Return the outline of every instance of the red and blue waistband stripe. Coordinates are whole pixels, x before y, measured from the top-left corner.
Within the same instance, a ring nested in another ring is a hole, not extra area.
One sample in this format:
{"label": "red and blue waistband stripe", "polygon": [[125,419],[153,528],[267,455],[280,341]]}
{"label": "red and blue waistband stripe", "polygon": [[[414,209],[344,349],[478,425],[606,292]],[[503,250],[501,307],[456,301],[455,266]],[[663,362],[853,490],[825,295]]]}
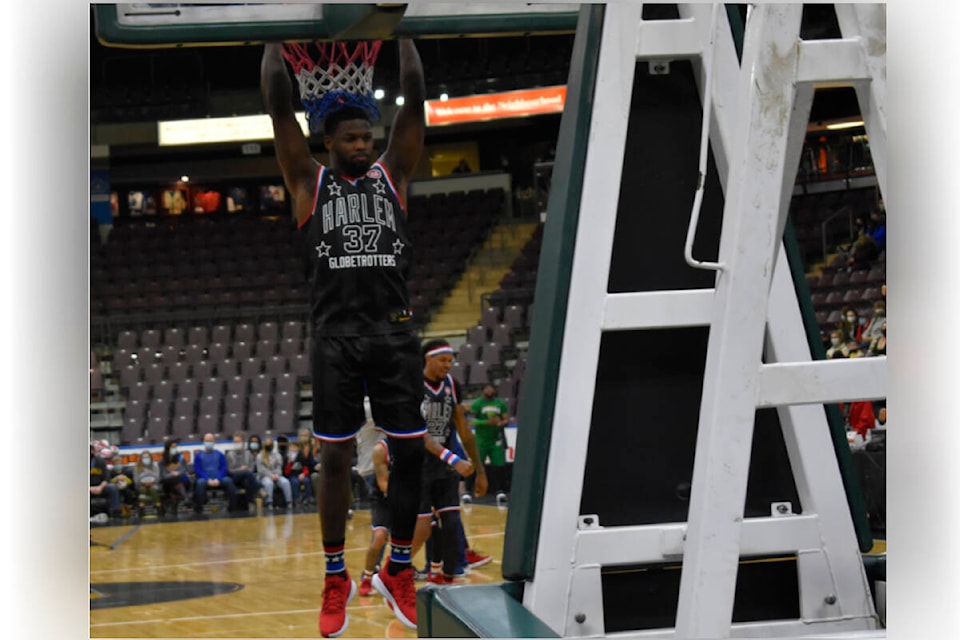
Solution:
{"label": "red and blue waistband stripe", "polygon": [[376,429],[382,433],[386,434],[389,437],[400,439],[415,439],[424,436],[427,432],[427,428],[423,427],[415,431],[395,432],[383,427],[377,426]]}

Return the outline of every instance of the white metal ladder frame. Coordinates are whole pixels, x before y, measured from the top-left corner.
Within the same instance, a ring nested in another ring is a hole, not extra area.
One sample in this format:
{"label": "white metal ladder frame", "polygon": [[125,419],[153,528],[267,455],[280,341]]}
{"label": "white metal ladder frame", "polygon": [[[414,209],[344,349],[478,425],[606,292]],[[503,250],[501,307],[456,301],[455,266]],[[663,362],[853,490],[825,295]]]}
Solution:
{"label": "white metal ladder frame", "polygon": [[[535,571],[524,592],[524,605],[563,636],[605,636],[600,567],[684,560],[675,628],[618,633],[617,637],[667,637],[790,636],[845,632],[871,632],[878,625],[821,402],[885,397],[886,357],[812,363],[781,238],[815,87],[834,83],[855,84],[872,146],[881,191],[886,184],[884,97],[885,82],[884,15],[882,4],[837,7],[843,40],[800,42],[800,5],[751,5],[740,64],[725,20],[717,25],[711,117],[711,143],[726,198],[719,259],[725,266],[714,289],[609,294],[604,287],[610,267],[635,66],[637,59],[692,59],[696,70],[709,38],[711,4],[680,5],[681,20],[642,21],[640,4],[612,3],[606,7],[581,201],[590,204],[590,215],[582,215],[578,224]],[[580,511],[592,403],[602,332],[707,325],[710,332],[688,522],[606,528]],[[776,406],[803,508],[803,515],[743,519],[743,512],[755,409]],[[801,600],[801,619],[731,625],[734,588],[740,556],[797,553]],[[761,364],[764,330],[769,328],[768,365]]]}

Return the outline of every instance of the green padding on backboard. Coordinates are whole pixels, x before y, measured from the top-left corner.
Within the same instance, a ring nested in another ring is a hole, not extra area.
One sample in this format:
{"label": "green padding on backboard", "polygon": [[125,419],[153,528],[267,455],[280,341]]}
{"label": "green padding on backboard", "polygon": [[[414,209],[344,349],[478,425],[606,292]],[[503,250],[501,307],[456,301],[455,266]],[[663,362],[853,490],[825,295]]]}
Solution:
{"label": "green padding on backboard", "polygon": [[532,579],[537,550],[546,474],[572,268],[592,110],[604,11],[604,5],[584,5],[580,12],[573,48],[568,83],[568,97],[562,117],[534,297],[535,317],[532,328],[523,391],[523,400],[519,408],[516,459],[513,470],[510,508],[506,526],[502,570],[504,577],[510,580]]}
{"label": "green padding on backboard", "polygon": [[403,16],[404,9],[402,5],[383,7],[371,4],[333,4],[325,3],[323,7],[323,21],[331,33],[335,34],[336,38],[345,40],[358,39],[385,39],[391,36]]}
{"label": "green padding on backboard", "polygon": [[438,587],[430,585],[417,590],[418,637],[457,637],[527,638],[559,637],[553,630],[522,605],[522,585],[517,583],[505,583],[486,585],[457,585]]}
{"label": "green padding on backboard", "polygon": [[437,37],[446,34],[453,36],[464,33],[475,37],[557,33],[569,33],[575,30],[578,16],[577,12],[563,12],[551,14],[536,13],[532,14],[502,15],[440,16],[409,18],[403,19],[395,30],[395,36],[422,37]]}
{"label": "green padding on backboard", "polygon": [[387,39],[397,37],[514,36],[528,34],[569,33],[576,27],[578,12],[567,10],[478,14],[465,12],[461,15],[421,15],[405,16],[406,5],[400,4],[383,6],[373,3],[278,4],[271,8],[267,5],[178,5],[153,6],[121,3],[93,5],[97,38],[104,45],[127,47],[163,47],[240,44],[280,41]]}
{"label": "green padding on backboard", "polygon": [[242,21],[226,23],[212,23],[131,25],[123,23],[118,12],[118,4],[96,4],[94,8],[96,35],[101,44],[132,47],[152,47],[175,46],[187,44],[204,45],[242,44],[249,42],[279,41],[297,39],[329,39],[333,34],[321,19],[293,20],[271,23],[260,21]]}

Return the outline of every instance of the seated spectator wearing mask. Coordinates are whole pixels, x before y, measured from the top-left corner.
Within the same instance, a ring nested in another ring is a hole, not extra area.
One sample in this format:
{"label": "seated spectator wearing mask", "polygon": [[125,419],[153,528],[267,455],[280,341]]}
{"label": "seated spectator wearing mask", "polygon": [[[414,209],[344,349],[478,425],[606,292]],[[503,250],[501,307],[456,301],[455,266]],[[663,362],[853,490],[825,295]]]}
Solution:
{"label": "seated spectator wearing mask", "polygon": [[176,514],[177,503],[181,501],[188,505],[188,491],[192,484],[187,464],[183,456],[178,449],[179,439],[172,439],[164,444],[164,451],[160,463],[161,476],[160,481],[164,496],[173,499],[173,513]]}
{"label": "seated spectator wearing mask", "polygon": [[222,452],[215,449],[215,439],[213,433],[206,433],[203,439],[203,450],[196,452],[194,456],[194,473],[196,478],[194,512],[200,514],[206,501],[206,491],[207,487],[223,489],[227,495],[230,510],[235,510],[236,500],[236,487],[228,472],[226,456]]}
{"label": "seated spectator wearing mask", "polygon": [[[236,509],[243,511],[245,506],[247,510],[255,508],[256,500],[259,490],[259,484],[255,471],[255,453],[250,450],[245,441],[245,435],[242,431],[234,434],[233,439],[233,448],[226,454],[228,473],[236,488],[244,491],[246,505],[238,504]],[[238,503],[242,502],[238,495]]]}
{"label": "seated spectator wearing mask", "polygon": [[134,469],[134,484],[138,493],[138,510],[141,518],[144,514],[145,507],[148,502],[154,504],[158,515],[163,516],[163,509],[159,487],[160,483],[160,468],[149,451],[143,451]]}
{"label": "seated spectator wearing mask", "polygon": [[830,332],[830,345],[826,352],[826,359],[845,358],[848,356],[848,349],[847,344],[843,341],[844,336],[842,331],[837,329]]}
{"label": "seated spectator wearing mask", "polygon": [[293,505],[292,500],[291,486],[289,480],[283,476],[284,462],[279,452],[275,451],[273,439],[268,436],[264,441],[262,453],[257,457],[257,470],[259,480],[266,494],[264,498],[264,509],[273,507],[273,497],[275,487],[279,486],[281,490],[288,509],[292,509]]}

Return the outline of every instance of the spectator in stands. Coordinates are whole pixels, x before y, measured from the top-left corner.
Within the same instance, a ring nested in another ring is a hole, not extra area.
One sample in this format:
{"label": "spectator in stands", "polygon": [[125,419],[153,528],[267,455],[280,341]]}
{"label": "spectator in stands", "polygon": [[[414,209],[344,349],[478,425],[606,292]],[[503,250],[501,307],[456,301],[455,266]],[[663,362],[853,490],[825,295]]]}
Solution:
{"label": "spectator in stands", "polygon": [[879,255],[879,250],[875,241],[864,229],[859,234],[856,239],[851,248],[851,253],[848,264],[851,271],[860,270],[869,268]]}
{"label": "spectator in stands", "polygon": [[289,480],[282,475],[284,463],[279,453],[274,450],[274,443],[272,438],[268,436],[263,441],[263,449],[257,460],[257,469],[260,482],[266,494],[264,501],[264,509],[274,507],[274,489],[279,485],[288,509],[292,509],[292,490]]}
{"label": "spectator in stands", "polygon": [[856,310],[852,308],[844,308],[841,313],[841,320],[837,328],[842,331],[842,335],[845,342],[858,342],[862,341],[863,325]]}
{"label": "spectator in stands", "polygon": [[260,455],[263,449],[262,441],[259,435],[254,434],[249,437],[248,448],[254,459],[253,471],[257,479],[259,490],[258,494],[261,498],[265,498],[266,494],[265,489],[260,481],[259,464]]}
{"label": "spectator in stands", "polygon": [[[302,428],[298,430],[298,441],[300,444],[301,451],[309,451],[309,458],[312,458],[314,462],[310,467],[311,492],[313,496],[318,496],[318,491],[319,475],[320,467],[318,445],[318,440],[314,438],[310,428]],[[357,444],[358,453],[360,446],[360,442],[358,439]],[[372,417],[367,419],[372,422]]]}
{"label": "spectator in stands", "polygon": [[134,482],[138,495],[138,515],[143,518],[146,503],[154,504],[158,515],[163,515],[163,509],[160,491],[160,467],[153,458],[150,452],[145,450],[135,466],[134,475]]}
{"label": "spectator in stands", "polygon": [[874,304],[872,317],[866,324],[862,333],[863,344],[868,345],[878,338],[882,335],[882,327],[886,324],[885,309],[885,302],[879,301]]}
{"label": "spectator in stands", "polygon": [[[846,407],[847,421],[850,429],[860,436],[862,442],[867,440],[869,431],[875,428],[876,424],[876,417],[874,411],[874,405],[872,401],[856,401],[851,403]],[[849,357],[853,358],[861,356],[858,354],[854,354]]]}
{"label": "spectator in stands", "polygon": [[879,209],[875,209],[870,214],[870,220],[867,227],[869,235],[874,241],[879,252],[885,249],[886,241],[886,237],[885,214]]}
{"label": "spectator in stands", "polygon": [[256,466],[256,462],[262,450],[262,442],[260,436],[256,434],[254,434],[249,437],[248,448],[251,453],[254,457],[255,466]]}
{"label": "spectator in stands", "polygon": [[290,481],[293,503],[305,505],[314,503],[313,483],[311,478],[311,474],[318,463],[310,450],[309,442],[304,444],[298,440],[290,443],[290,448],[285,467],[285,476]]}
{"label": "spectator in stands", "polygon": [[189,505],[188,491],[191,486],[191,481],[189,468],[183,455],[178,450],[179,440],[174,438],[164,444],[164,450],[161,460],[161,488],[165,497],[173,500],[173,512],[176,513],[177,505],[181,501],[185,504]]}
{"label": "spectator in stands", "polygon": [[133,483],[133,469],[124,467],[120,458],[117,447],[103,441],[104,447],[99,451],[106,464],[108,481],[117,488],[120,500],[121,516],[128,517],[137,503],[137,492]]}
{"label": "spectator in stands", "polygon": [[220,488],[226,493],[230,510],[236,510],[236,487],[232,479],[228,474],[228,468],[225,454],[215,448],[215,436],[211,433],[206,433],[203,438],[203,450],[196,452],[194,456],[195,492],[194,509],[197,514],[201,513],[206,500],[206,488]]}
{"label": "spectator in stands", "polygon": [[826,352],[826,359],[833,359],[839,357],[845,358],[848,354],[847,345],[844,339],[843,331],[839,329],[836,329],[830,332],[830,346]]}
{"label": "spectator in stands", "polygon": [[306,448],[310,455],[316,458],[317,456],[317,441],[312,436],[311,430],[307,428],[302,428],[298,430],[298,436],[297,441],[299,442],[301,449]]}
{"label": "spectator in stands", "polygon": [[871,341],[866,354],[868,356],[886,355],[886,321],[885,318],[880,328],[880,336]]}
{"label": "spectator in stands", "polygon": [[465,158],[461,158],[457,166],[453,169],[452,173],[471,173],[472,170],[469,164]]}
{"label": "spectator in stands", "polygon": [[489,492],[494,494],[498,505],[505,505],[507,500],[505,454],[506,442],[504,428],[508,422],[509,410],[506,403],[497,396],[496,388],[491,384],[486,384],[482,393],[471,405],[470,410],[474,417],[474,429],[481,462],[484,465],[489,458],[488,474],[490,481]]}
{"label": "spectator in stands", "polygon": [[[228,473],[232,479],[238,491],[237,509],[241,511],[255,506],[256,501],[259,491],[259,483],[255,471],[255,455],[246,445],[244,432],[238,430],[233,437],[233,448],[226,454]],[[241,489],[244,493],[244,499],[239,499],[239,493]]]}
{"label": "spectator in stands", "polygon": [[117,486],[109,481],[109,473],[106,462],[98,453],[98,443],[91,443],[90,452],[90,497],[98,497],[102,496],[107,499],[109,516],[113,518],[118,518],[122,515],[119,490]]}

